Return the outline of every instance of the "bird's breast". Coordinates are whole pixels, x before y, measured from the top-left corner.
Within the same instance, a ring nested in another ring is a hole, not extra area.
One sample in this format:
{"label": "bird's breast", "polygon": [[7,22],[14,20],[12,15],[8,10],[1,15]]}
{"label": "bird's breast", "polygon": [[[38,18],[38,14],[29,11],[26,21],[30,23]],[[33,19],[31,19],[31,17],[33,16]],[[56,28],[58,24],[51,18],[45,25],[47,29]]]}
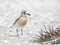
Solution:
{"label": "bird's breast", "polygon": [[21,26],[25,26],[27,22],[27,18],[25,17],[21,17],[18,22],[18,25]]}

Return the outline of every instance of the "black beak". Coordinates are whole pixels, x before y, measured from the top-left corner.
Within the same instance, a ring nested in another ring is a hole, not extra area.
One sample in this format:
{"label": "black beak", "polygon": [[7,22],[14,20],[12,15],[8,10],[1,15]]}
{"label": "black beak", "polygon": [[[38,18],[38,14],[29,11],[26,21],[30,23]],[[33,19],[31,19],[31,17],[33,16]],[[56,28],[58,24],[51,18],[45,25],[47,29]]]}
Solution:
{"label": "black beak", "polygon": [[27,13],[27,15],[31,16],[31,14]]}

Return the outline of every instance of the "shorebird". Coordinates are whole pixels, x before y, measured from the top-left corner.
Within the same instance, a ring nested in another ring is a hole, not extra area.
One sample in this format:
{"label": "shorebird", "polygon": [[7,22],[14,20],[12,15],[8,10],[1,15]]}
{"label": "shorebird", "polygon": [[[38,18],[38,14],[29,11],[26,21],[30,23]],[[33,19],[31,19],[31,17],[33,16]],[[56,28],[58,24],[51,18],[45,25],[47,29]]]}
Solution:
{"label": "shorebird", "polygon": [[19,36],[18,31],[19,33],[18,29],[19,27],[21,30],[21,37],[23,34],[23,27],[26,25],[27,21],[27,15],[32,16],[28,13],[26,13],[28,12],[24,10],[21,12],[21,16],[17,18],[11,27],[13,27],[15,24],[18,28],[16,29],[17,35],[18,36]]}

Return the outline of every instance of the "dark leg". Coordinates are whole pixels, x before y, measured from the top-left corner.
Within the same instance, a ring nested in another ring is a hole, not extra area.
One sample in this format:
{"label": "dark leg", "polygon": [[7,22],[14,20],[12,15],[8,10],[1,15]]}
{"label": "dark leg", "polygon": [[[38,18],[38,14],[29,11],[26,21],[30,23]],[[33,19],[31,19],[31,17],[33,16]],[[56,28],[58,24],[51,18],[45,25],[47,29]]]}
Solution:
{"label": "dark leg", "polygon": [[18,38],[19,37],[18,30],[17,28],[16,30]]}
{"label": "dark leg", "polygon": [[23,36],[23,28],[21,26],[21,36]]}

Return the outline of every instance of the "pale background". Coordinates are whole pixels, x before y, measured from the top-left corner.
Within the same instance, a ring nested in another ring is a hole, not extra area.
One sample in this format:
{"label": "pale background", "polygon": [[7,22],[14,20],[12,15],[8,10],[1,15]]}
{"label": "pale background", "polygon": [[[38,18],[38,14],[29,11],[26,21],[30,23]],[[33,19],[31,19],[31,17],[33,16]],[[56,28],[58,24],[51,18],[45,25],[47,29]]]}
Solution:
{"label": "pale background", "polygon": [[[53,25],[55,27],[59,25],[60,25],[60,0],[0,0],[0,45],[40,45],[35,43],[30,43],[29,41],[32,37],[33,36],[39,31],[41,30],[39,29],[45,25],[43,24],[49,25]],[[22,37],[21,36],[19,40],[17,37],[10,37],[7,35],[12,35],[16,34],[15,29],[15,27],[11,29],[12,28],[9,28],[20,15],[20,12],[23,10],[27,10],[31,15],[32,16],[28,16],[28,22],[26,26],[24,28],[24,32],[23,30],[24,34]]]}

